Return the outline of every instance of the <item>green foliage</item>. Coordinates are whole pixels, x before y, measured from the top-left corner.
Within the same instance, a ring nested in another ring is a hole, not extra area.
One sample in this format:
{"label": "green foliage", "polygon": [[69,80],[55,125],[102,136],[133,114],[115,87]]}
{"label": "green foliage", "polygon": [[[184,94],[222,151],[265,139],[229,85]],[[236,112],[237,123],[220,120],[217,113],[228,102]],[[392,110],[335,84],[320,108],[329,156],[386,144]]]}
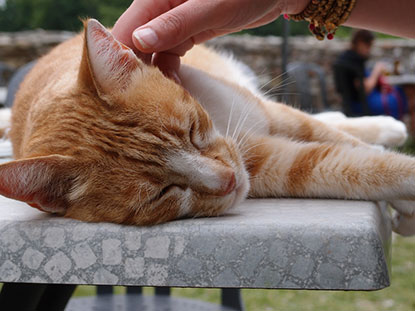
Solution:
{"label": "green foliage", "polygon": [[[260,36],[267,36],[271,35],[278,36],[283,36],[283,28],[284,18],[278,18],[278,19],[269,24],[256,28],[242,31],[241,33],[245,33]],[[297,22],[289,21],[289,31],[290,35],[310,35],[308,28],[308,22]]]}
{"label": "green foliage", "polygon": [[[245,30],[240,32],[241,35],[245,33],[260,36],[266,36],[270,35],[281,36],[283,35],[283,25],[284,21],[283,18],[279,18],[272,23],[253,29]],[[308,29],[308,22],[299,22],[289,21],[289,35],[291,36],[302,35],[300,36],[308,35],[312,35]],[[350,38],[354,30],[353,28],[341,26],[337,30],[335,36],[338,38]],[[397,38],[397,37],[390,35],[379,33],[375,33],[376,38]]]}
{"label": "green foliage", "polygon": [[[336,33],[336,37],[343,38],[350,38],[354,30],[355,29],[348,27],[342,26],[340,27],[339,27]],[[394,38],[398,38],[398,37],[386,34],[380,33],[375,33],[376,38],[383,39],[387,38],[389,39]]]}
{"label": "green foliage", "polygon": [[108,4],[103,4],[99,6],[98,10],[98,14],[99,18],[98,18],[102,24],[110,28],[125,10],[128,6],[124,6],[116,7],[112,5]]}
{"label": "green foliage", "polygon": [[[68,30],[77,31],[82,27],[79,18],[90,17],[98,18],[105,26],[112,26],[117,19],[131,3],[131,0],[74,0],[70,1],[66,0],[6,0],[4,8],[0,8],[0,31],[13,31],[33,29],[39,28],[51,30]],[[282,35],[283,29],[283,19],[281,18],[267,25],[253,29],[246,30],[242,32],[260,36],[275,35]],[[308,24],[304,22],[290,22],[290,35],[309,35]]]}
{"label": "green foliage", "polygon": [[[5,0],[4,6],[0,6],[0,31],[13,31],[26,30],[40,28],[50,30],[64,30],[79,31],[82,25],[79,20],[81,18],[92,17],[97,19],[106,26],[111,27],[130,4],[132,0],[74,0],[70,1],[66,0]],[[281,36],[283,33],[283,18],[279,18],[272,23],[253,29],[245,30],[239,33],[246,33],[259,36],[265,36],[272,35]],[[307,22],[297,22],[289,21],[290,35],[310,35]],[[340,27],[336,35],[338,37],[349,37],[353,29],[345,27]],[[378,38],[391,37],[386,35],[378,34]]]}
{"label": "green foliage", "polygon": [[80,18],[91,17],[97,18],[107,26],[111,26],[125,9],[127,8],[131,1],[127,0],[74,0],[70,1],[64,0],[6,0],[4,8],[0,8],[0,31],[15,31],[40,28],[54,30],[68,30],[77,31],[81,28]]}

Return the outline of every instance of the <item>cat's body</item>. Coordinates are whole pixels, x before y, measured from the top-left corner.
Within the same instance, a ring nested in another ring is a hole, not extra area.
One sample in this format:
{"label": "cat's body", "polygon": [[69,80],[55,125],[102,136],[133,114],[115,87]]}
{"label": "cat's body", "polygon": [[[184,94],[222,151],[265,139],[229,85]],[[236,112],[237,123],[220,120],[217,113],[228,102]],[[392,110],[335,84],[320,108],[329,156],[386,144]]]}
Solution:
{"label": "cat's body", "polygon": [[[252,197],[323,197],[390,201],[400,213],[395,221],[395,230],[404,234],[415,234],[415,160],[409,157],[371,147],[368,143],[392,145],[401,143],[407,134],[401,124],[388,118],[365,121],[366,129],[359,130],[362,122],[340,118],[329,125],[290,107],[272,102],[262,96],[237,63],[203,47],[194,48],[184,59],[179,75],[187,91],[162,75],[157,69],[143,64],[131,51],[119,43],[96,21],[89,20],[84,36],[79,36],[59,46],[39,61],[22,84],[15,101],[10,135],[16,160],[0,167],[0,194],[24,201],[40,209],[87,221],[107,221],[131,224],[154,224],[185,216],[204,216],[217,215],[236,205],[248,195]],[[369,133],[380,121],[384,129]]]}

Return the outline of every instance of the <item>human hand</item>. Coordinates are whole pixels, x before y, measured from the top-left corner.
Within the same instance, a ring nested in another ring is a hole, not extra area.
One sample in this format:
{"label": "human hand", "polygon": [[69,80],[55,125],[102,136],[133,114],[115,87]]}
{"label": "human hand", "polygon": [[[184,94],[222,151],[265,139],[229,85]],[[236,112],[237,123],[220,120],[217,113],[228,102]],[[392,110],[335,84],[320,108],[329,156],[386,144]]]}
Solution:
{"label": "human hand", "polygon": [[196,44],[206,41],[214,37],[246,29],[260,26],[269,23],[283,13],[294,14],[301,12],[307,5],[310,0],[209,0],[135,0],[119,19],[113,28],[112,32],[116,39],[133,49],[139,57],[149,63],[154,52],[153,62],[168,76],[178,79],[176,74],[180,65],[180,56],[182,56]]}
{"label": "human hand", "polygon": [[377,62],[374,67],[373,70],[373,72],[377,75],[375,76],[379,76],[383,75],[388,72],[388,67],[386,63],[381,62]]}

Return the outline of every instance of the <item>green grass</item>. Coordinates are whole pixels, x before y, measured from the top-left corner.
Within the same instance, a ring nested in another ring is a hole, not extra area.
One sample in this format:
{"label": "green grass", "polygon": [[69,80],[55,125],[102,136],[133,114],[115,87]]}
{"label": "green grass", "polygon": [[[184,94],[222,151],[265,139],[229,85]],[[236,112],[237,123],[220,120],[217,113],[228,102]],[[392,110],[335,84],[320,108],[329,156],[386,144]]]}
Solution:
{"label": "green grass", "polygon": [[[248,311],[335,311],[415,311],[415,237],[409,238],[405,238],[394,235],[394,240],[392,246],[392,279],[390,287],[379,291],[369,292],[344,292],[277,290],[243,290],[243,298]],[[216,289],[173,289],[173,295],[217,303],[219,302],[220,292]],[[86,295],[93,295],[96,288],[88,286],[79,286],[75,294],[79,296]],[[124,293],[124,288],[117,286],[116,293]],[[149,295],[153,290],[146,288],[143,292]]]}

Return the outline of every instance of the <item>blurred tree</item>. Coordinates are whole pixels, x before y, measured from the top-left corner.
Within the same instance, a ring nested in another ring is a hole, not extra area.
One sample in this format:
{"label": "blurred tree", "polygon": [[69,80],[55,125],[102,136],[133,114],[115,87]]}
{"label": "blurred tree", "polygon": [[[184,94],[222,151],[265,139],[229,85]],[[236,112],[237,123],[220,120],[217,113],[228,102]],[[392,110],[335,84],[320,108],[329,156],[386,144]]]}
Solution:
{"label": "blurred tree", "polygon": [[[112,26],[118,18],[130,4],[132,0],[26,0],[3,0],[0,10],[0,31],[14,31],[40,28],[54,30],[66,30],[79,31],[82,25],[79,20],[79,18],[91,17],[96,18],[102,23],[107,26]],[[267,25],[258,28],[246,30],[241,32],[262,36],[282,34],[282,17]],[[309,35],[308,27],[308,23],[304,22],[290,22],[290,35]],[[339,31],[338,35],[342,36],[346,36],[351,32],[347,29]]]}
{"label": "blurred tree", "polygon": [[[91,0],[85,1],[79,0],[75,1],[55,0],[31,0],[33,4],[32,14],[29,25],[30,29],[37,28],[68,30],[74,30],[79,29],[80,25],[79,18],[90,16],[97,16],[97,0]],[[23,1],[25,0],[18,0]]]}
{"label": "blurred tree", "polygon": [[[15,31],[33,29],[39,28],[53,30],[64,30],[79,31],[82,26],[79,18],[92,17],[97,19],[106,26],[112,26],[118,18],[132,2],[132,0],[26,0],[0,0],[0,31]],[[267,25],[253,29],[245,30],[239,33],[247,33],[260,36],[275,35],[282,35],[282,17],[275,21]],[[290,35],[309,35],[308,27],[308,23],[304,22],[290,22]],[[338,37],[350,37],[351,29],[346,27],[340,27],[336,35]]]}
{"label": "blurred tree", "polygon": [[[283,19],[279,18],[271,23],[257,28],[245,30],[241,32],[260,36],[265,36],[272,35],[281,36],[283,31]],[[290,22],[290,35],[309,35],[308,24],[307,22]]]}
{"label": "blurred tree", "polygon": [[125,10],[129,5],[129,1],[123,1],[128,3],[125,5],[115,6],[110,3],[113,2],[117,2],[115,1],[105,1],[108,2],[107,4],[103,3],[98,7],[98,14],[100,18],[99,19],[102,24],[109,27],[113,25],[118,18]]}
{"label": "blurred tree", "polygon": [[13,31],[40,28],[58,30],[70,30],[75,31],[81,29],[81,24],[78,18],[89,17],[93,17],[98,19],[106,25],[111,26],[123,11],[128,7],[131,2],[130,0],[74,0],[70,1],[66,0],[6,0],[4,6],[0,8],[0,31]]}
{"label": "blurred tree", "polygon": [[[93,17],[99,19],[105,26],[112,26],[117,19],[130,4],[132,0],[74,0],[70,1],[66,0],[5,0],[5,4],[0,9],[0,31],[13,31],[40,28],[58,30],[69,30],[76,31],[82,28],[78,18],[89,17]],[[247,30],[242,32],[261,36],[272,35],[281,35],[282,31],[282,19],[280,18],[272,23],[259,28]],[[291,23],[291,35],[301,35],[308,34],[307,23]]]}
{"label": "blurred tree", "polygon": [[0,31],[15,31],[21,29],[27,28],[28,22],[27,16],[31,16],[31,12],[33,7],[32,5],[32,1],[18,0],[6,0],[5,4],[0,8]]}

